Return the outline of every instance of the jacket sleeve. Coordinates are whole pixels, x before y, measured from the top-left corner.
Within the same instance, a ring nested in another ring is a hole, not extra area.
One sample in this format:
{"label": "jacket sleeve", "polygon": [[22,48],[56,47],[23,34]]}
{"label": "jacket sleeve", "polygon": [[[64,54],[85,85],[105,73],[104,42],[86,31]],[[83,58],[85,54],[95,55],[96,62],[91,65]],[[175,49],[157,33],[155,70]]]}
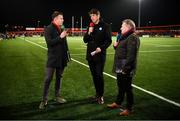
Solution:
{"label": "jacket sleeve", "polygon": [[87,32],[85,34],[83,38],[84,43],[87,43],[92,40],[92,34],[89,35],[88,32],[89,28],[87,28]]}
{"label": "jacket sleeve", "polygon": [[64,39],[67,52],[68,51],[69,51],[68,43],[67,42],[67,38],[65,37]]}
{"label": "jacket sleeve", "polygon": [[52,36],[52,32],[53,32],[52,28],[47,27],[49,28],[45,28],[45,39],[48,45],[53,46],[57,44],[62,42],[63,40],[64,42],[64,38],[60,38],[60,36],[58,36],[54,38]]}
{"label": "jacket sleeve", "polygon": [[134,66],[136,62],[137,52],[139,48],[139,39],[133,36],[132,35],[129,39],[129,41],[127,43],[127,56],[125,65],[122,70],[123,72],[128,73],[135,67],[132,66]]}
{"label": "jacket sleeve", "polygon": [[64,42],[65,40],[65,44],[67,55],[67,57],[68,63],[71,59],[71,57],[68,45],[66,36],[65,38]]}
{"label": "jacket sleeve", "polygon": [[105,39],[103,44],[100,46],[101,50],[105,50],[111,45],[112,41],[111,31],[111,27],[107,24],[105,26],[105,36],[104,34],[105,38],[103,39]]}

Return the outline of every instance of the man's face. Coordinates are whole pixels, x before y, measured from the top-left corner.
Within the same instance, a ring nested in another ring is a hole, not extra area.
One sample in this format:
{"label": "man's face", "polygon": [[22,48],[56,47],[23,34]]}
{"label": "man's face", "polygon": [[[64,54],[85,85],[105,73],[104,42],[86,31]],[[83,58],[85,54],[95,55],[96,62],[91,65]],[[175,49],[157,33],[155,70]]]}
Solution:
{"label": "man's face", "polygon": [[63,20],[63,15],[59,15],[55,17],[56,24],[60,26],[63,25],[64,19]]}
{"label": "man's face", "polygon": [[127,32],[131,29],[130,26],[125,23],[122,23],[121,28],[121,34],[123,34]]}
{"label": "man's face", "polygon": [[93,23],[97,24],[99,21],[100,17],[99,13],[98,15],[96,14],[90,14],[90,17]]}

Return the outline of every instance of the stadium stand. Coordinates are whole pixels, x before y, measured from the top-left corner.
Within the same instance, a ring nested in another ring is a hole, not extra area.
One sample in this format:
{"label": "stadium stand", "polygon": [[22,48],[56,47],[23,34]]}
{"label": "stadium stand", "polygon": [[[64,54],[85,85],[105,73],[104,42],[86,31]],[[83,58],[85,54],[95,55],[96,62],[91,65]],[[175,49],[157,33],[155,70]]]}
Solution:
{"label": "stadium stand", "polygon": [[[136,32],[139,36],[146,37],[157,37],[161,36],[166,37],[180,37],[180,24],[178,25],[174,25],[158,26],[153,26],[139,27],[138,29],[138,26]],[[35,36],[43,36],[44,34],[44,28],[24,28],[21,26],[19,27],[17,27],[10,30],[10,29],[6,32],[7,36],[7,38],[14,38],[16,36]],[[68,30],[69,36],[83,36],[86,32],[86,28],[83,28],[82,30],[79,28],[67,28]],[[117,32],[112,32],[112,35],[115,36],[117,35]]]}
{"label": "stadium stand", "polygon": [[136,32],[141,36],[149,37],[148,36],[154,37],[159,36],[174,37],[180,37],[180,25],[169,25],[165,26],[150,26],[137,28],[137,31]]}

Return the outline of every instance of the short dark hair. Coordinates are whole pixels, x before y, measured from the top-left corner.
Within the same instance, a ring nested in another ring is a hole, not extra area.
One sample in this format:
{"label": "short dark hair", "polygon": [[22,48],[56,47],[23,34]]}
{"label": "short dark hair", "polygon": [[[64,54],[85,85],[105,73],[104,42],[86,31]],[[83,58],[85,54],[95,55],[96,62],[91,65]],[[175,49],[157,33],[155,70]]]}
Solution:
{"label": "short dark hair", "polygon": [[52,14],[52,19],[53,19],[59,15],[63,15],[63,13],[59,11],[54,11]]}
{"label": "short dark hair", "polygon": [[94,8],[89,11],[89,15],[92,14],[100,15],[100,11],[97,9]]}

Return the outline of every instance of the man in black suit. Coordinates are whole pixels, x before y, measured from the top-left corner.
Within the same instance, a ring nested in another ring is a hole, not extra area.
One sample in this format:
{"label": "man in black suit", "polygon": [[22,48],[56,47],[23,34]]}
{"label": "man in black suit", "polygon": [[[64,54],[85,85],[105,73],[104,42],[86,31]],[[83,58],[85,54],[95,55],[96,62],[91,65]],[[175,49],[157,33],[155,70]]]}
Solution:
{"label": "man in black suit", "polygon": [[111,30],[109,24],[106,23],[100,19],[100,11],[96,9],[91,9],[91,10],[89,13],[90,17],[92,21],[90,24],[90,25],[87,30],[87,32],[83,38],[85,43],[87,43],[87,51],[86,58],[88,61],[88,62],[91,72],[93,79],[94,85],[96,90],[96,94],[93,98],[100,104],[103,104],[104,102],[103,96],[104,90],[104,84],[103,73],[106,57],[106,50],[110,45],[112,41],[111,38]]}
{"label": "man in black suit", "polygon": [[63,97],[62,98],[60,93],[61,85],[61,80],[64,69],[67,65],[68,60],[69,62],[67,39],[66,41],[67,32],[62,29],[61,29],[63,25],[64,20],[63,17],[63,13],[58,11],[54,11],[54,12],[52,15],[52,20],[51,24],[46,27],[44,33],[45,31],[45,38],[48,50],[47,56],[48,54],[48,56],[46,68],[46,74],[44,82],[43,98],[39,106],[39,109],[44,109],[47,104],[48,100],[48,92],[50,84],[51,81],[53,77],[54,71],[56,71],[56,75],[55,90],[55,101],[59,103],[65,103],[66,101]]}

